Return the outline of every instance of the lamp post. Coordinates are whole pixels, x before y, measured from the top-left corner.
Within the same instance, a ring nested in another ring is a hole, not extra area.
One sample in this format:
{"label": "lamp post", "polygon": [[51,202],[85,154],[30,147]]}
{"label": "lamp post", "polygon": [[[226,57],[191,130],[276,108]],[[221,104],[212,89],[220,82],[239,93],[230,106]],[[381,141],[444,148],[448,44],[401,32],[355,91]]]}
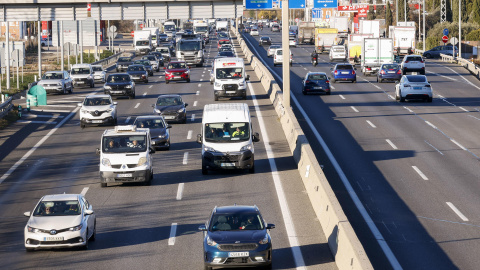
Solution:
{"label": "lamp post", "polygon": [[424,52],[426,48],[425,39],[426,32],[425,31],[425,23],[426,25],[425,20],[425,0],[423,0],[423,23],[424,21],[423,26],[423,50]]}
{"label": "lamp post", "polygon": [[283,81],[283,104],[285,108],[290,108],[290,68],[289,63],[290,59],[289,40],[289,0],[283,0],[282,7],[282,47],[283,61],[282,65]]}
{"label": "lamp post", "polygon": [[462,57],[462,53],[461,55],[462,50],[461,45],[461,14],[462,16],[461,11],[461,0],[459,0],[459,54],[458,54],[461,59]]}

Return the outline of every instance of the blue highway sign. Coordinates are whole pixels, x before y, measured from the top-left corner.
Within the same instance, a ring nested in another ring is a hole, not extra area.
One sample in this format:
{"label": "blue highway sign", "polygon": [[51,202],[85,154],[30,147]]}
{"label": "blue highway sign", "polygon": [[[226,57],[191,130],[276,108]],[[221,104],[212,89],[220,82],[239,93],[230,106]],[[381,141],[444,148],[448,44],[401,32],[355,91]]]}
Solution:
{"label": "blue highway sign", "polygon": [[314,0],[314,8],[338,8],[338,1],[336,0]]}
{"label": "blue highway sign", "polygon": [[272,9],[272,0],[246,0],[246,9]]}
{"label": "blue highway sign", "polygon": [[[305,8],[306,5],[305,0],[289,0],[289,9],[300,9]],[[282,6],[283,1],[280,1],[280,8],[282,8],[283,4]]]}

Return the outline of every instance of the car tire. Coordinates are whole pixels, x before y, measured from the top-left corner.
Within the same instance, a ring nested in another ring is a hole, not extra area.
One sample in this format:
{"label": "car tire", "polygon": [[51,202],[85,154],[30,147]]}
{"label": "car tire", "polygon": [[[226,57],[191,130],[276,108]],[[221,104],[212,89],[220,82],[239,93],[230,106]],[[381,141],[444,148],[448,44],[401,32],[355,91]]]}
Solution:
{"label": "car tire", "polygon": [[83,130],[85,128],[85,124],[80,124],[80,126]]}
{"label": "car tire", "polygon": [[116,126],[118,122],[118,120],[116,117],[113,122],[113,125]]}
{"label": "car tire", "polygon": [[293,65],[293,63],[290,63],[290,67],[294,66]]}
{"label": "car tire", "polygon": [[105,183],[101,182],[100,184],[102,188],[107,187],[107,183]]}
{"label": "car tire", "polygon": [[94,222],[94,230],[92,235],[89,240],[91,241],[95,241],[96,239],[96,219]]}
{"label": "car tire", "polygon": [[427,97],[427,102],[432,103],[433,101],[433,97],[429,97],[428,99]]}
{"label": "car tire", "polygon": [[332,82],[332,83],[336,83],[336,81],[333,77]]}
{"label": "car tire", "polygon": [[[208,169],[204,166],[202,164],[202,175],[208,175]],[[207,269],[209,268],[204,268]],[[210,267],[209,269],[211,269]]]}
{"label": "car tire", "polygon": [[302,93],[303,95],[307,95],[307,91],[306,93],[305,89],[302,89]]}
{"label": "car tire", "polygon": [[184,121],[183,119],[182,124],[187,124],[187,118],[185,115]]}
{"label": "car tire", "polygon": [[352,83],[356,83],[358,81],[355,80],[353,81],[352,82]]}
{"label": "car tire", "polygon": [[432,57],[430,53],[428,53],[424,55],[426,57],[424,58],[428,58],[427,59]]}
{"label": "car tire", "polygon": [[400,91],[399,96],[399,101],[401,102],[405,102],[405,98],[403,97],[402,96]]}
{"label": "car tire", "polygon": [[331,95],[331,91],[327,92],[326,91],[326,95]]}
{"label": "car tire", "polygon": [[406,75],[407,71],[406,69],[402,69],[402,75]]}
{"label": "car tire", "polygon": [[63,93],[61,94],[66,95],[68,92],[66,86],[65,88],[64,86]]}
{"label": "car tire", "polygon": [[95,86],[94,82],[92,82],[90,86],[90,88],[94,88]]}
{"label": "car tire", "polygon": [[218,101],[218,96],[215,95],[214,97],[214,101]]}
{"label": "car tire", "polygon": [[32,248],[25,248],[25,251],[28,252],[32,252],[35,250]]}
{"label": "car tire", "polygon": [[150,82],[148,80],[148,79],[143,82],[147,83]]}
{"label": "car tire", "polygon": [[71,85],[69,89],[69,93],[72,94],[73,94],[73,85]]}
{"label": "car tire", "polygon": [[425,71],[423,71],[419,73],[422,75],[425,75]]}
{"label": "car tire", "polygon": [[190,83],[190,78],[189,78],[185,81],[188,83]]}
{"label": "car tire", "polygon": [[87,238],[85,242],[85,245],[83,246],[82,247],[83,250],[88,250],[89,246],[89,242],[88,235],[89,231],[88,233],[88,229],[87,227],[86,234],[86,238]]}
{"label": "car tire", "polygon": [[255,172],[255,166],[253,166],[253,167],[248,169],[248,171],[250,174],[254,174]]}
{"label": "car tire", "polygon": [[165,83],[168,84],[169,84],[169,80],[165,80]]}

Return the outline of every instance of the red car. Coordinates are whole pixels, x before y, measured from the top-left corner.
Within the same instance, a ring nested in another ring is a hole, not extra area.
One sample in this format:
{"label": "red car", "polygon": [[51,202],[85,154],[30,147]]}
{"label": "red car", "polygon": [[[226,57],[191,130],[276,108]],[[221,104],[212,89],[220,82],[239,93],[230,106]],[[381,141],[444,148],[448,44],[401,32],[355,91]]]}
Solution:
{"label": "red car", "polygon": [[220,39],[218,42],[218,48],[219,48],[224,44],[231,44],[230,40],[228,39]]}
{"label": "red car", "polygon": [[170,81],[179,81],[183,80],[187,82],[188,84],[190,81],[190,70],[185,61],[173,61],[168,63],[167,67],[164,67],[165,71],[165,81],[167,85]]}

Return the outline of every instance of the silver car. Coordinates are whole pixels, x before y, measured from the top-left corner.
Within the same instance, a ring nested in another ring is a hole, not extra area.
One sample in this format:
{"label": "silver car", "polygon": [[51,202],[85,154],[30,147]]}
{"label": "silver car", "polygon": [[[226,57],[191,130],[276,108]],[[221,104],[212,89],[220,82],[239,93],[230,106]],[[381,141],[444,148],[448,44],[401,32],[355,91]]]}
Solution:
{"label": "silver car", "polygon": [[65,94],[73,92],[73,85],[72,80],[68,72],[64,71],[49,71],[44,74],[41,79],[37,84],[41,86],[45,89],[47,93],[56,93]]}
{"label": "silver car", "polygon": [[106,72],[105,71],[101,65],[92,65],[93,75],[95,81],[99,81],[103,83],[105,83],[106,76]]}
{"label": "silver car", "polygon": [[96,218],[91,204],[80,194],[59,194],[55,195],[47,195],[41,198],[32,212],[26,212],[23,214],[29,218],[24,230],[24,245],[27,251],[31,251],[35,249],[52,248],[59,248],[82,247],[87,250],[89,241],[94,241],[96,236]]}
{"label": "silver car", "polygon": [[406,100],[419,99],[424,100],[428,102],[433,102],[433,95],[431,86],[427,79],[426,75],[403,75],[400,81],[396,86],[395,91],[395,97],[397,101],[403,102]]}
{"label": "silver car", "polygon": [[275,55],[275,50],[278,49],[282,48],[281,47],[281,45],[272,45],[268,48],[267,52],[267,56],[269,57],[273,57],[274,53]]}
{"label": "silver car", "polygon": [[153,70],[156,70],[154,71],[159,72],[160,68],[160,64],[158,59],[153,55],[146,55],[141,58],[143,60],[149,60]]}

